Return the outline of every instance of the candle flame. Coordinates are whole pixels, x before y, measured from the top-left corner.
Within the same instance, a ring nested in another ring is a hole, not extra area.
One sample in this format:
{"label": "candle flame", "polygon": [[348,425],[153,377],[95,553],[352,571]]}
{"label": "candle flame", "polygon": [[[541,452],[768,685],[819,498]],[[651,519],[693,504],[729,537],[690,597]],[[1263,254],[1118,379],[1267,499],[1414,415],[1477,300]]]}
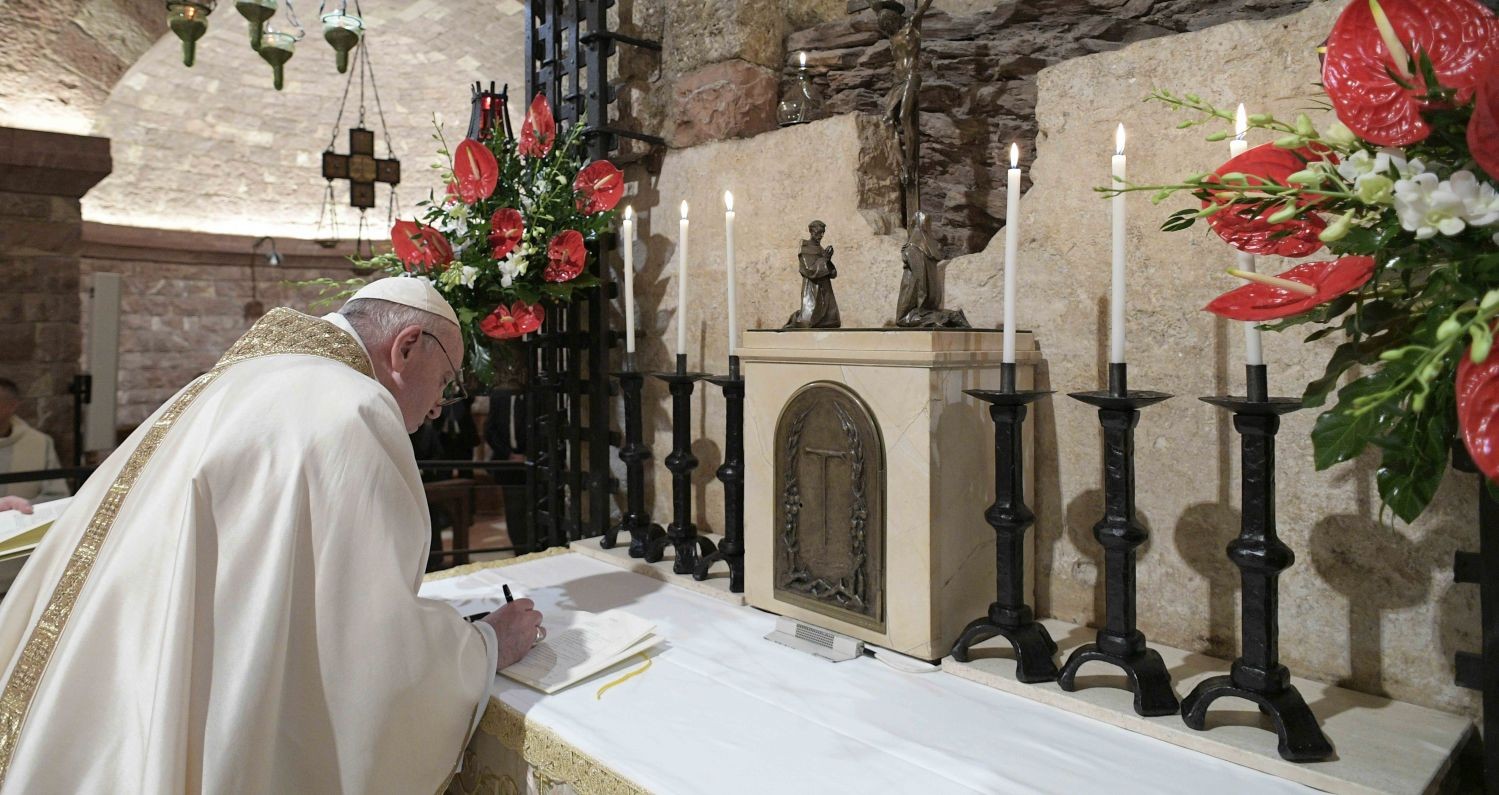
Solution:
{"label": "candle flame", "polygon": [[1122,156],[1124,153],[1126,136],[1125,129],[1122,123],[1120,123],[1117,128],[1116,135],[1116,154]]}
{"label": "candle flame", "polygon": [[1247,132],[1248,126],[1246,110],[1244,105],[1240,103],[1237,108],[1235,124],[1235,134],[1236,140],[1244,140]]}
{"label": "candle flame", "polygon": [[727,211],[733,212],[733,196],[730,190],[726,190],[724,193],[724,203]]}
{"label": "candle flame", "polygon": [[1012,143],[1010,151],[1010,168],[1017,168],[1019,159],[1018,148],[1018,144]]}
{"label": "candle flame", "polygon": [[800,66],[805,69],[807,61],[807,56],[805,51],[801,51],[799,55]]}
{"label": "candle flame", "polygon": [[688,202],[684,199],[681,204],[680,210],[682,219],[687,219],[688,215]]}
{"label": "candle flame", "polygon": [[633,220],[634,215],[633,211],[633,207],[631,205],[627,205],[624,212],[624,220],[629,221]]}

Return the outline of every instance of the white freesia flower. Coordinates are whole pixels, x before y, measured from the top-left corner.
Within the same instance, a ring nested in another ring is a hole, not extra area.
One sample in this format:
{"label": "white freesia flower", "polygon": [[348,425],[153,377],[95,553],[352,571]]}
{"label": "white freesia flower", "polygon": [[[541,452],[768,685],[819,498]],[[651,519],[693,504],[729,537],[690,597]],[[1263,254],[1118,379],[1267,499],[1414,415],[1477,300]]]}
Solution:
{"label": "white freesia flower", "polygon": [[1480,183],[1472,173],[1464,170],[1455,172],[1449,180],[1452,191],[1462,200],[1467,224],[1476,227],[1484,227],[1499,222],[1499,193],[1491,183]]}
{"label": "white freesia flower", "polygon": [[461,285],[467,288],[472,288],[479,272],[478,268],[471,266],[465,265],[461,267],[458,277],[458,280]]}
{"label": "white freesia flower", "polygon": [[1414,232],[1417,240],[1427,240],[1439,232],[1448,236],[1458,235],[1466,227],[1464,203],[1449,182],[1439,181],[1435,174],[1421,173],[1409,179],[1402,179],[1396,182],[1394,204],[1402,229]]}
{"label": "white freesia flower", "polygon": [[454,260],[460,260],[468,243],[464,240],[469,230],[469,226],[467,208],[462,205],[457,205],[464,208],[461,214],[455,212],[456,208],[443,215],[435,226],[452,244],[453,248]]}
{"label": "white freesia flower", "polygon": [[497,264],[501,275],[501,283],[503,288],[509,288],[516,277],[524,275],[526,271],[526,253],[529,249],[524,246],[519,246],[513,250],[502,260]]}

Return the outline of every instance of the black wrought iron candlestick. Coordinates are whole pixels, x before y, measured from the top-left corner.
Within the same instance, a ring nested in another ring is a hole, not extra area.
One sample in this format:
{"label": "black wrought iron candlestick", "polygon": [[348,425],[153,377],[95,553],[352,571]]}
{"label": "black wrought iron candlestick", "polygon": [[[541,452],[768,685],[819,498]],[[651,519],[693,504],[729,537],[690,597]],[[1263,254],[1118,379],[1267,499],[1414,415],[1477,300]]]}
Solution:
{"label": "black wrought iron candlestick", "polygon": [[672,494],[673,516],[663,537],[647,543],[644,560],[654,563],[663,559],[666,544],[671,544],[675,550],[673,572],[677,574],[693,574],[699,555],[709,555],[715,548],[710,540],[698,535],[692,520],[692,493],[691,474],[699,462],[691,450],[691,397],[696,382],[706,377],[706,373],[686,371],[686,354],[677,354],[675,371],[653,374],[657,378],[666,382],[672,395],[673,449],[664,462],[672,475]]}
{"label": "black wrought iron candlestick", "polygon": [[740,359],[732,354],[729,358],[729,374],[724,377],[711,377],[706,380],[721,387],[725,400],[725,461],[716,471],[717,478],[724,484],[724,535],[715,551],[700,558],[693,574],[695,580],[706,580],[712,565],[721,560],[729,566],[731,593],[742,593],[744,589],[743,555],[744,481],[743,408],[746,384],[740,373]]}
{"label": "black wrought iron candlestick", "polygon": [[1057,679],[1062,690],[1074,691],[1077,671],[1086,662],[1101,661],[1120,667],[1128,677],[1134,696],[1134,711],[1143,716],[1159,716],[1177,713],[1179,703],[1160,653],[1147,646],[1145,635],[1136,628],[1136,549],[1148,539],[1148,532],[1135,520],[1134,433],[1141,409],[1173,397],[1166,393],[1128,390],[1126,363],[1110,363],[1108,391],[1072,393],[1071,397],[1097,407],[1104,432],[1105,502],[1104,516],[1093,528],[1094,537],[1105,550],[1105,626],[1097,631],[1096,641],[1082,646],[1072,652]]}
{"label": "black wrought iron candlestick", "polygon": [[1241,468],[1242,514],[1240,535],[1228,545],[1228,558],[1241,570],[1241,656],[1232,663],[1229,674],[1204,679],[1182,702],[1183,721],[1194,730],[1204,730],[1208,706],[1218,697],[1233,696],[1253,701],[1274,720],[1279,739],[1278,750],[1282,758],[1299,763],[1328,759],[1335,750],[1302,697],[1291,683],[1288,669],[1278,661],[1278,576],[1295,562],[1294,552],[1276,536],[1275,503],[1274,438],[1280,425],[1280,415],[1298,410],[1302,404],[1295,398],[1269,398],[1265,365],[1246,366],[1248,397],[1205,397],[1201,400],[1234,412],[1234,426],[1241,436]]}
{"label": "black wrought iron candlestick", "polygon": [[954,646],[952,656],[961,663],[969,661],[971,645],[996,636],[1005,638],[1013,647],[1016,659],[1016,678],[1023,683],[1052,682],[1059,674],[1052,657],[1058,647],[1043,625],[1035,620],[1033,609],[1024,602],[1024,537],[1036,517],[1024,501],[1023,426],[1029,404],[1052,393],[1048,391],[1016,391],[1016,364],[1004,362],[1001,366],[1001,390],[965,390],[966,394],[989,403],[995,431],[995,501],[984,514],[996,534],[996,569],[997,599],[990,605],[986,615],[970,622]]}
{"label": "black wrought iron candlestick", "polygon": [[645,504],[644,481],[644,464],[653,458],[651,448],[643,442],[641,395],[645,376],[636,370],[634,354],[626,354],[624,368],[612,374],[619,382],[624,401],[625,442],[617,454],[626,467],[627,507],[619,522],[604,533],[600,542],[602,549],[614,548],[621,530],[630,536],[629,555],[636,558],[645,557],[649,543],[664,536],[666,532],[657,524],[653,523]]}

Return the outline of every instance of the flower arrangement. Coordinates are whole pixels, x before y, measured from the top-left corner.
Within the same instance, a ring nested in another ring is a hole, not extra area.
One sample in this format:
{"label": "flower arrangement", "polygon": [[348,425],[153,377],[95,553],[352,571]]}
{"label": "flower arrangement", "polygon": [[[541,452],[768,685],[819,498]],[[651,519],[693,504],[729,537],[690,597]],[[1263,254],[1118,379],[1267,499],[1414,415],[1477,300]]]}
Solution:
{"label": "flower arrangement", "polygon": [[590,254],[587,244],[609,230],[624,187],[623,173],[606,159],[583,165],[579,152],[583,125],[575,125],[559,138],[556,121],[545,97],[539,94],[532,101],[517,138],[505,136],[498,126],[481,140],[465,138],[450,150],[439,125],[436,135],[446,196],[420,202],[420,221],[397,220],[391,231],[392,251],[355,264],[393,276],[426,279],[449,301],[458,316],[468,348],[469,372],[486,385],[494,379],[487,340],[510,340],[540,329],[548,305],[570,301],[577,290],[597,285],[599,279],[586,272]]}
{"label": "flower arrangement", "polygon": [[[1499,310],[1499,20],[1477,0],[1353,0],[1339,15],[1326,42],[1321,82],[1337,119],[1320,132],[1304,113],[1289,123],[1264,113],[1247,117],[1247,126],[1272,131],[1277,140],[1236,155],[1211,173],[1196,174],[1172,185],[1116,185],[1103,192],[1154,190],[1157,204],[1176,194],[1191,194],[1201,204],[1170,215],[1162,229],[1184,230],[1200,219],[1232,247],[1253,254],[1301,258],[1327,251],[1332,257],[1297,265],[1275,277],[1234,272],[1252,282],[1224,294],[1205,308],[1230,319],[1261,323],[1276,331],[1310,323],[1309,341],[1336,335],[1339,340],[1321,376],[1305,387],[1304,405],[1319,408],[1336,391],[1336,404],[1320,413],[1312,433],[1318,470],[1355,458],[1371,445],[1382,452],[1376,483],[1383,504],[1402,520],[1413,521],[1431,501],[1444,474],[1455,437],[1461,436],[1472,459],[1493,485],[1499,478],[1499,354],[1493,345]],[[1178,126],[1183,129],[1235,117],[1194,95],[1157,91],[1149,98],[1197,115]]]}

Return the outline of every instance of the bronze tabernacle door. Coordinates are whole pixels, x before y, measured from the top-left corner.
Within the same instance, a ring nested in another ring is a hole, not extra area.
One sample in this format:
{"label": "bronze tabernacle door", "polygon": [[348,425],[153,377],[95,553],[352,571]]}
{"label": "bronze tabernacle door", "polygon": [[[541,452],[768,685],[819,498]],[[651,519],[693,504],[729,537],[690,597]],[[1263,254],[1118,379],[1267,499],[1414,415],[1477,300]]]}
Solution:
{"label": "bronze tabernacle door", "polygon": [[862,400],[844,385],[830,382],[814,382],[803,387],[786,402],[777,422],[775,442],[776,526],[774,576],[776,598],[876,631],[884,632],[885,534],[885,466],[883,445],[877,422]]}

